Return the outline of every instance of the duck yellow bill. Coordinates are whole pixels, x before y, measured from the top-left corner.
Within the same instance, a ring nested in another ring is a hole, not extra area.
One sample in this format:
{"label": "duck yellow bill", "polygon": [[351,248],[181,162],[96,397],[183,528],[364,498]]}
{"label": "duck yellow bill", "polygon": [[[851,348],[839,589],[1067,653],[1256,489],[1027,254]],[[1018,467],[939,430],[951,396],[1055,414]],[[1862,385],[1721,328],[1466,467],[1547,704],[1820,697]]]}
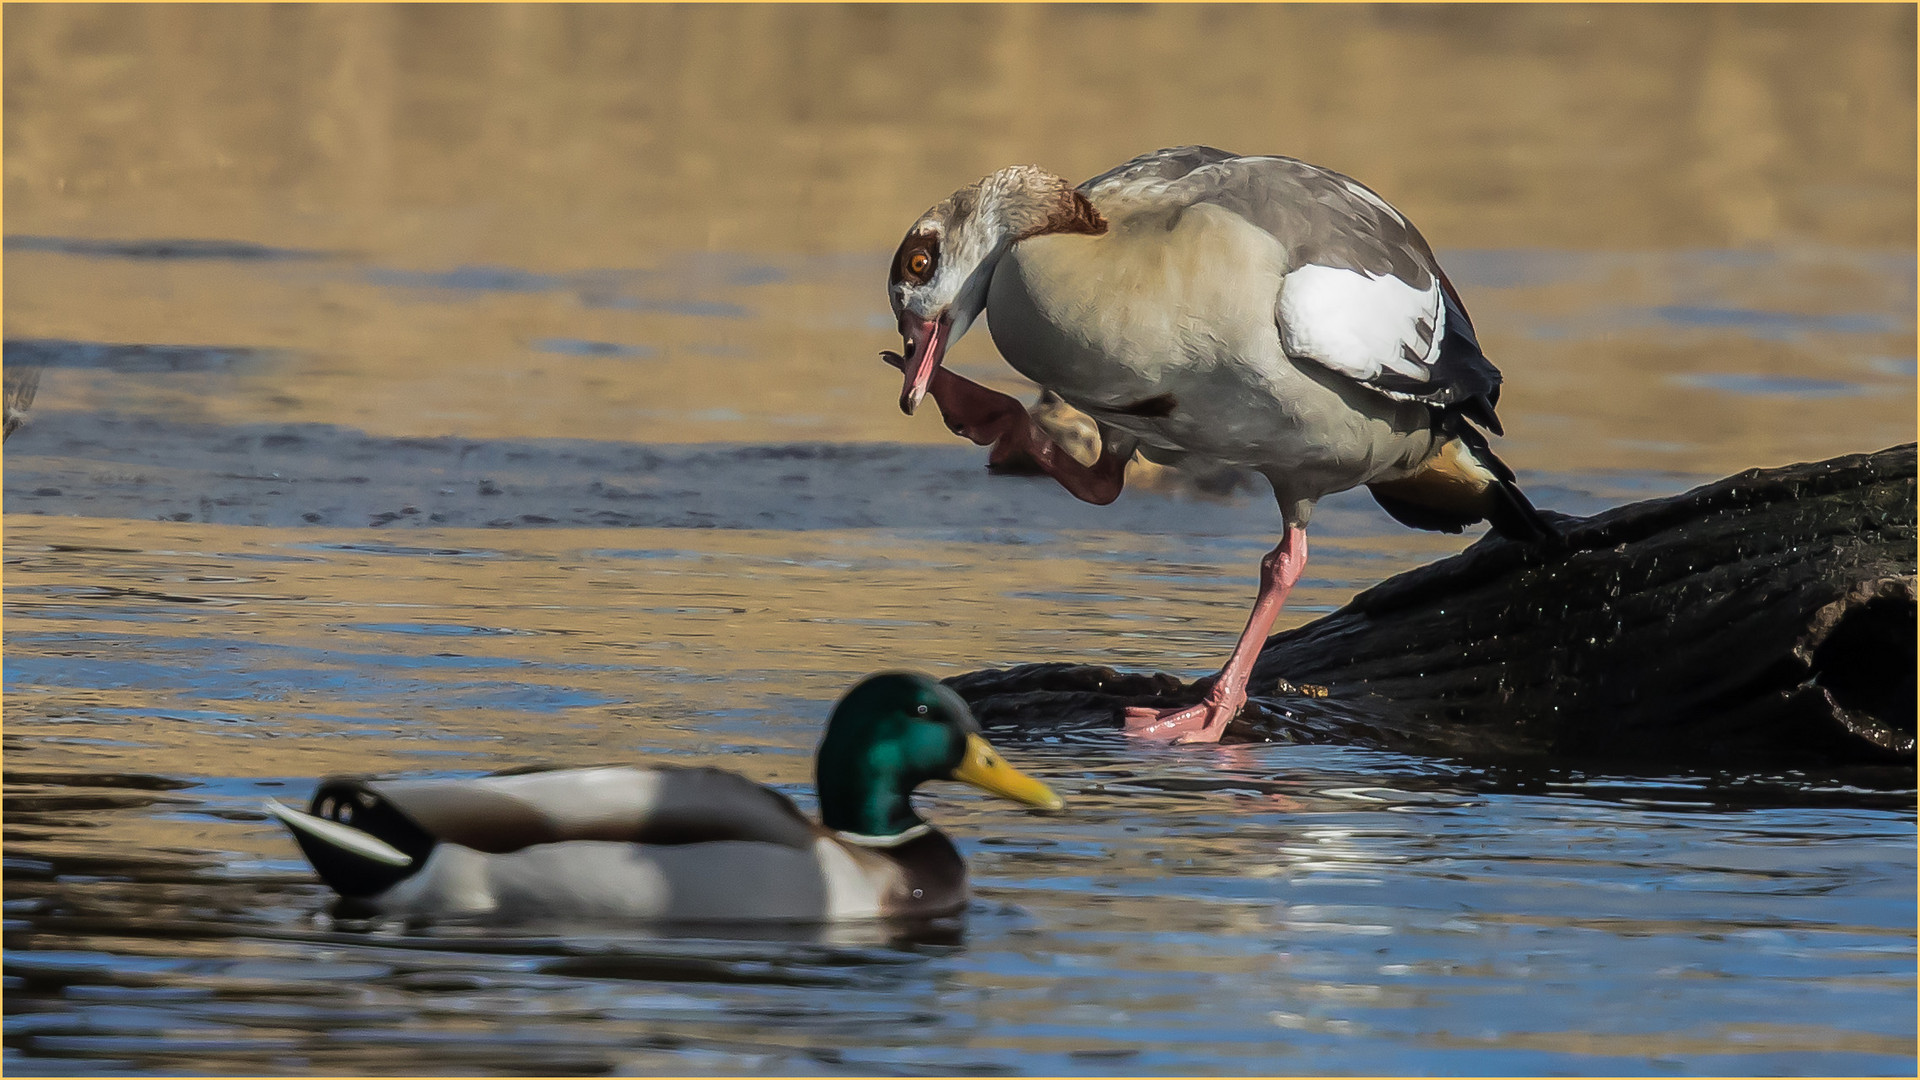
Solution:
{"label": "duck yellow bill", "polygon": [[953,779],[970,784],[984,790],[1028,805],[1049,809],[1060,809],[1065,803],[1044,784],[1012,767],[980,735],[968,733],[965,758],[951,774]]}

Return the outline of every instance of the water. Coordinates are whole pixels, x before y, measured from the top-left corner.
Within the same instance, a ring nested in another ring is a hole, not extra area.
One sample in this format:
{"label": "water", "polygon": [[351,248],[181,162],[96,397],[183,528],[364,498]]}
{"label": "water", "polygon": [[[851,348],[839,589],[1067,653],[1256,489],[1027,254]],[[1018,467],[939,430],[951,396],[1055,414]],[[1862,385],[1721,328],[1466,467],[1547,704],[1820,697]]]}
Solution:
{"label": "water", "polygon": [[[1139,489],[1096,509],[1036,481],[993,478],[932,419],[900,417],[880,275],[901,227],[955,185],[1012,160],[1084,176],[1149,146],[1196,139],[1323,160],[1369,180],[1427,228],[1508,376],[1503,450],[1539,503],[1572,514],[1677,491],[1735,469],[1876,448],[1913,437],[1913,14],[1895,9],[1265,9],[52,9],[7,13],[7,361],[47,365],[31,421],[5,445],[5,1060],[9,1073],[1912,1073],[1915,1068],[1915,833],[1911,773],[1861,786],[1845,777],[1623,774],[1413,758],[1344,746],[1142,747],[1098,731],[1001,741],[1070,802],[1050,816],[938,784],[921,801],[969,858],[977,895],[960,929],[843,928],[755,934],[581,926],[417,926],[341,919],[259,799],[300,799],[328,771],[461,775],[515,765],[649,759],[737,768],[810,804],[810,754],[830,701],[862,673],[905,664],[943,675],[1051,658],[1202,675],[1230,649],[1276,519],[1264,495]],[[1395,527],[1363,497],[1336,497],[1315,516],[1313,557],[1283,629],[1463,542]],[[1027,394],[977,334],[955,350],[960,371]]]}

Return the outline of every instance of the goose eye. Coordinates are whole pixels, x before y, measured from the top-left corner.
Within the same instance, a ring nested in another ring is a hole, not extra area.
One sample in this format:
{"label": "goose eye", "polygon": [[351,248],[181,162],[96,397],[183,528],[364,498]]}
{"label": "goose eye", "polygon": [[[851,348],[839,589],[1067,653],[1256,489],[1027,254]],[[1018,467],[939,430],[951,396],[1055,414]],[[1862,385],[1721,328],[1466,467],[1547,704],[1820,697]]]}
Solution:
{"label": "goose eye", "polygon": [[907,262],[907,268],[909,272],[917,276],[924,276],[930,267],[932,261],[929,255],[923,251],[917,251],[910,256]]}

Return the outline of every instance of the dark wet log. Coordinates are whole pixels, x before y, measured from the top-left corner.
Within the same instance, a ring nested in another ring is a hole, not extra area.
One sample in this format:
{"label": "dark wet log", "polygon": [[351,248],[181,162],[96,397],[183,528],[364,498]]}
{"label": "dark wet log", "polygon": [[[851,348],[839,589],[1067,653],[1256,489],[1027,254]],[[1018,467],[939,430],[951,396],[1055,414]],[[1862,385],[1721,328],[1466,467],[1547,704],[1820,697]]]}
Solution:
{"label": "dark wet log", "polygon": [[[1229,729],[1228,740],[1349,743],[1421,753],[1788,769],[1850,763],[1914,764],[1916,695],[1916,454],[1911,444],[1871,454],[1746,472],[1677,496],[1624,506],[1586,520],[1561,519],[1570,552],[1558,558],[1489,535],[1456,556],[1397,576],[1360,594],[1339,612],[1270,639],[1255,671],[1255,701]],[[990,726],[1112,725],[1125,705],[1190,703],[1205,687],[1161,675],[1119,675],[1107,669],[1054,664],[976,673],[951,680]],[[1299,693],[1281,678],[1330,688],[1324,699]]]}

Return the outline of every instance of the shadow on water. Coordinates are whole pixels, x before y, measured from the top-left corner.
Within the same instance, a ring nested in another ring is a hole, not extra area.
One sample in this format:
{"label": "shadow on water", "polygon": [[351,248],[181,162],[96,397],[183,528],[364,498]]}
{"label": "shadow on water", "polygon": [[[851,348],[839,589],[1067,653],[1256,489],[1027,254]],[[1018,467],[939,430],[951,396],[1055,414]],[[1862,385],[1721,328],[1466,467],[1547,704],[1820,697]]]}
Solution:
{"label": "shadow on water", "polygon": [[60,369],[89,369],[131,374],[182,372],[230,372],[245,366],[257,365],[271,358],[269,354],[248,348],[177,345],[112,344],[87,342],[30,339],[6,341],[5,364]]}
{"label": "shadow on water", "polygon": [[324,259],[334,257],[325,252],[273,247],[244,241],[186,238],[168,239],[114,240],[65,236],[9,235],[4,238],[4,251],[58,254],[94,258],[170,261],[175,260],[209,260],[261,262]]}

